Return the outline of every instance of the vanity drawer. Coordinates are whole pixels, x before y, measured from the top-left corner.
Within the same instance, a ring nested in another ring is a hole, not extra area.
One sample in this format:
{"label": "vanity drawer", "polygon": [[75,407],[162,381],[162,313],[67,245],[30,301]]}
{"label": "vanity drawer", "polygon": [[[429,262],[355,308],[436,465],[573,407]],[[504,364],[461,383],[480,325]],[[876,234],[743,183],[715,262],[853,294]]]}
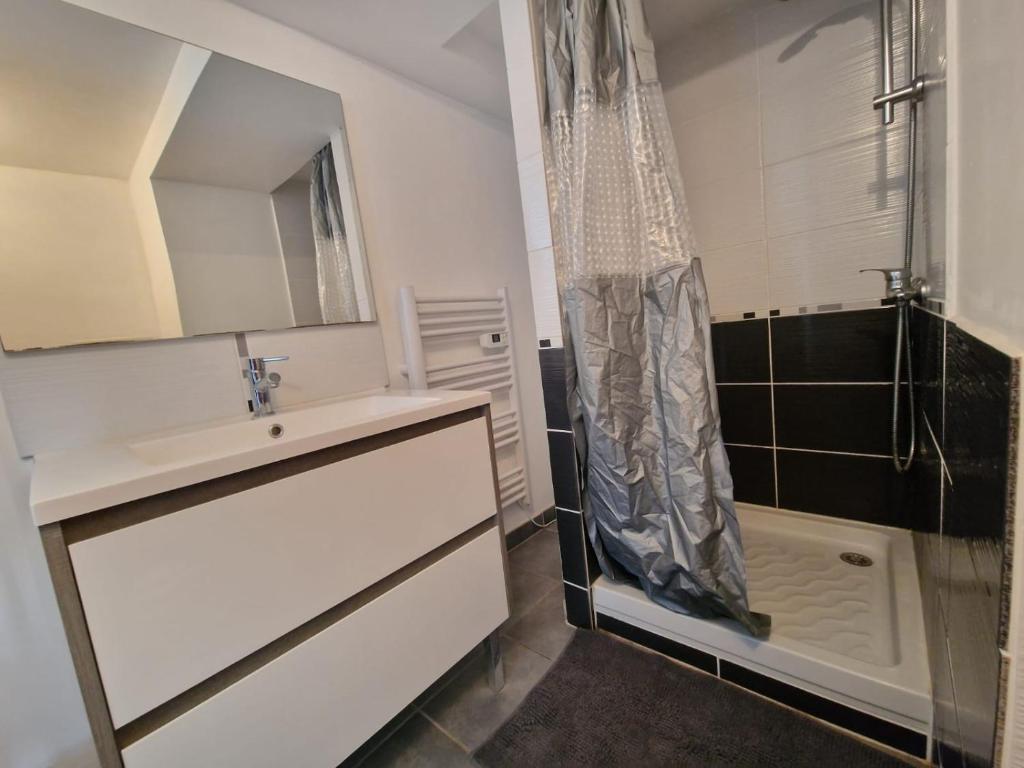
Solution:
{"label": "vanity drawer", "polygon": [[117,728],[186,690],[497,513],[486,419],[477,418],[72,544],[70,556],[113,723]]}
{"label": "vanity drawer", "polygon": [[321,768],[338,764],[399,712],[507,617],[508,611],[501,560],[502,543],[497,529],[491,529],[330,627],[123,750],[125,768],[178,768],[184,766]]}

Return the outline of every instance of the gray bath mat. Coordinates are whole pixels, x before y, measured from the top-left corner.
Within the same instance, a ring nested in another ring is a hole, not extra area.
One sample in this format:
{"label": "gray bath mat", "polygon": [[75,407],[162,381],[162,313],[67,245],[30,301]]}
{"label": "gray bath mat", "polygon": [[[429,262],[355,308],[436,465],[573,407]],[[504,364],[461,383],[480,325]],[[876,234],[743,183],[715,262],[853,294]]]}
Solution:
{"label": "gray bath mat", "polygon": [[483,768],[520,768],[536,766],[710,768],[875,768],[904,767],[909,764],[791,711],[707,675],[701,674],[602,634],[580,631],[545,677],[510,718],[474,755]]}

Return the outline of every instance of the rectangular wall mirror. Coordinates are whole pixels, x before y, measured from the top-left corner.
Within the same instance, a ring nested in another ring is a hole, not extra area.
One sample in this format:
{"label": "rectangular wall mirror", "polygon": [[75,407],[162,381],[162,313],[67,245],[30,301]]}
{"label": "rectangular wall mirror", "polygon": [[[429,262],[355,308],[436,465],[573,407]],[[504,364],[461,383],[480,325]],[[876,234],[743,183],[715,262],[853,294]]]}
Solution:
{"label": "rectangular wall mirror", "polygon": [[374,320],[375,314],[339,94],[55,0],[0,0],[0,48],[3,52],[0,85],[0,339],[7,352],[101,342],[157,339]]}

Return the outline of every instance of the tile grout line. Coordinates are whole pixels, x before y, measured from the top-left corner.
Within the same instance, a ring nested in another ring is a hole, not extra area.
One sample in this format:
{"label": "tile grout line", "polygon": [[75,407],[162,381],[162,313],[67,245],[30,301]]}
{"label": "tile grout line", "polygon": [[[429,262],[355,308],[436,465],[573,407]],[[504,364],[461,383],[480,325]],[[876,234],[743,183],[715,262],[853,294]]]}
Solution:
{"label": "tile grout line", "polygon": [[423,710],[421,706],[417,705],[415,710],[421,715],[434,727],[463,751],[467,755],[471,755],[472,751],[468,747],[433,718],[425,711]]}
{"label": "tile grout line", "polygon": [[[941,416],[940,435],[942,442],[941,448],[945,448],[946,400],[947,374],[947,352],[948,322],[942,318],[942,338],[941,403],[940,412]],[[942,561],[946,546],[945,537],[943,533],[945,522],[945,507],[946,501],[945,482],[940,475],[939,517],[938,546],[939,550],[938,554],[940,565]],[[945,620],[943,617],[943,636],[946,636]]]}
{"label": "tile grout line", "polygon": [[[893,381],[805,381],[789,382],[781,381],[779,382],[767,381],[762,382],[715,382],[719,386],[737,387],[756,386],[774,386],[778,387],[799,386],[817,386],[830,387],[837,386],[892,387]],[[907,383],[905,380],[900,383]]]}
{"label": "tile grout line", "polygon": [[817,449],[801,448],[782,446],[764,445],[737,443],[725,443],[726,446],[745,448],[754,448],[766,450],[794,452],[866,458],[885,459],[891,459],[891,457],[885,454],[879,454],[843,451],[833,451]]}
{"label": "tile grout line", "polygon": [[770,388],[770,398],[772,435],[773,471],[774,497],[775,507],[779,509],[780,503],[778,461],[778,450],[776,432],[776,415],[774,395],[774,372],[772,338],[772,319],[770,316],[767,321],[768,339],[768,352]]}
{"label": "tile grout line", "polygon": [[922,411],[922,415],[924,423],[939,458],[941,470],[940,477],[943,476],[948,480],[952,487],[953,484],[952,478],[947,465],[945,459],[942,449],[938,442],[926,413]]}

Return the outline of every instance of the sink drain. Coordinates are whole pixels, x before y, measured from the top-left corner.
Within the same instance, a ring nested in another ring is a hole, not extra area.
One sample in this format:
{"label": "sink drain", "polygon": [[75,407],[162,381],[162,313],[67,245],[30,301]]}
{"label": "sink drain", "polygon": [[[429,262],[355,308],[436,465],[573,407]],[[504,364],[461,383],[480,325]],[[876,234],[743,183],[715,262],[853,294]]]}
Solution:
{"label": "sink drain", "polygon": [[873,559],[865,555],[854,552],[845,552],[840,555],[841,560],[851,565],[859,567],[868,567],[873,565]]}
{"label": "sink drain", "polygon": [[273,438],[280,438],[284,433],[284,427],[280,424],[274,423],[268,430],[268,434]]}

